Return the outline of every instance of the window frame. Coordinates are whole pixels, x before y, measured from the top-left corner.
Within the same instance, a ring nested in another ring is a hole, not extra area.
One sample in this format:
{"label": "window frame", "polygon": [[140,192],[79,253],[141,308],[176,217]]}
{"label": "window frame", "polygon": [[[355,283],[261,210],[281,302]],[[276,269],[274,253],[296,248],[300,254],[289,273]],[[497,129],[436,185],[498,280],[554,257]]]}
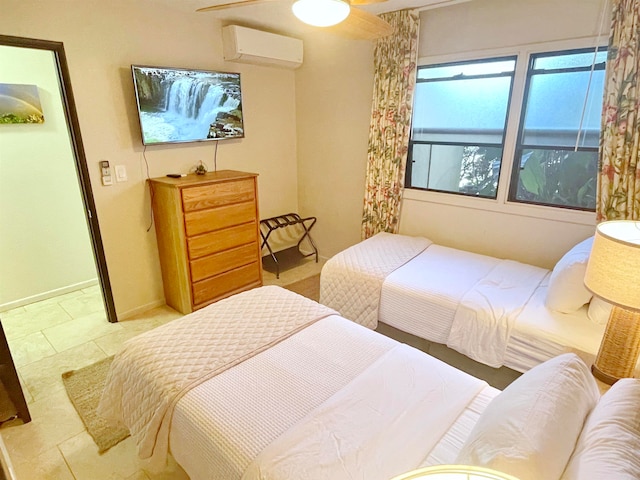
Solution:
{"label": "window frame", "polygon": [[[527,59],[527,68],[518,128],[516,135],[516,143],[512,160],[511,176],[509,182],[508,201],[514,203],[536,205],[552,208],[590,212],[595,213],[595,208],[579,207],[542,202],[520,200],[516,198],[518,193],[519,167],[523,150],[568,150],[564,146],[534,146],[523,143],[524,135],[524,124],[526,117],[526,110],[528,102],[529,93],[534,75],[538,75],[545,70],[532,68],[535,60],[539,58],[551,57],[563,54],[595,53],[596,47],[599,52],[607,51],[608,46],[604,45],[561,50],[530,53]],[[554,69],[553,73],[541,73],[544,75],[556,73],[591,71],[591,67],[570,67],[559,69]],[[593,152],[598,153],[600,147],[588,147],[578,146],[577,152]],[[602,71],[605,67],[593,69]]]}
{"label": "window frame", "polygon": [[[450,206],[505,214],[589,226],[593,226],[595,219],[595,212],[513,202],[508,201],[509,182],[514,162],[508,161],[502,163],[499,179],[497,199],[430,191],[409,187],[403,189],[403,198],[410,201],[432,203],[446,208]],[[506,159],[514,158],[516,139],[524,96],[524,86],[528,64],[528,59],[531,54],[585,48],[592,48],[601,43],[603,39],[593,36],[575,39],[536,43],[500,48],[460,52],[451,54],[426,56],[418,58],[418,65],[431,65],[478,59],[488,59],[502,56],[517,55],[521,59],[517,63],[507,124],[507,132],[505,137],[503,154]]]}
{"label": "window frame", "polygon": [[[464,79],[511,77],[511,82],[507,98],[507,103],[504,124],[502,130],[502,144],[485,143],[468,143],[445,141],[436,142],[421,140],[415,140],[410,137],[404,184],[405,188],[413,189],[432,192],[437,192],[449,195],[456,195],[474,198],[482,198],[494,200],[497,198],[501,180],[500,173],[502,169],[505,156],[505,143],[509,118],[511,103],[513,99],[512,95],[515,82],[515,76],[518,65],[518,59],[517,55],[501,55],[499,56],[433,64],[423,65],[418,65],[417,70],[427,67],[434,68],[446,66],[465,65],[490,62],[491,61],[514,61],[514,71],[509,73],[481,74],[465,76]],[[459,191],[457,192],[431,188],[415,187],[410,185],[413,168],[413,159],[414,145],[449,146],[457,146],[502,147],[502,157],[499,170],[495,196],[491,197],[487,196],[471,195]],[[437,81],[442,79],[422,79],[416,78],[416,90],[419,83],[428,83]],[[452,76],[448,81],[455,81]]]}

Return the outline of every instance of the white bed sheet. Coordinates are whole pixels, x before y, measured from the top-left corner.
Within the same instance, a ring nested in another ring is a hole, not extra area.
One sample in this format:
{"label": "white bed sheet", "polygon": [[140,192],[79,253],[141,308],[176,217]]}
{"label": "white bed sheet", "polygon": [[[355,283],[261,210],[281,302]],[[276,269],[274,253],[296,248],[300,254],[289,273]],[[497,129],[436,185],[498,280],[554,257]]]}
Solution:
{"label": "white bed sheet", "polygon": [[[383,284],[379,309],[381,322],[418,337],[441,344],[446,344],[457,307],[466,292],[490,271],[499,261],[495,258],[433,244],[425,251],[389,275]],[[565,314],[549,310],[545,305],[550,271],[517,317],[505,352],[504,365],[517,371],[524,372],[545,361],[562,353],[575,352],[588,364],[594,362],[605,327],[588,319],[586,306],[571,314]],[[433,275],[434,271],[443,272],[443,275]]]}
{"label": "white bed sheet", "polygon": [[175,407],[170,436],[170,449],[173,456],[193,480],[218,478],[228,480],[239,479],[253,458],[273,440],[349,382],[381,356],[395,346],[397,342],[338,316],[332,316],[322,320],[266,351],[255,356],[209,380],[185,394]]}
{"label": "white bed sheet", "polygon": [[[322,320],[266,351],[209,380],[190,391],[176,405],[170,431],[170,451],[192,480],[209,479],[233,480],[241,477],[251,460],[276,438],[360,374],[372,363],[399,343],[337,316],[331,316]],[[477,418],[477,414],[498,391],[486,386],[454,423],[454,429],[445,435],[433,449],[437,458],[453,458]],[[431,452],[425,451],[425,461],[429,461]]]}
{"label": "white bed sheet", "polygon": [[[443,344],[447,342],[457,307],[466,292],[491,271],[498,263],[499,259],[433,244],[423,252],[387,276],[382,287],[379,310],[379,321],[427,340]],[[443,272],[443,275],[434,275],[433,272]]]}

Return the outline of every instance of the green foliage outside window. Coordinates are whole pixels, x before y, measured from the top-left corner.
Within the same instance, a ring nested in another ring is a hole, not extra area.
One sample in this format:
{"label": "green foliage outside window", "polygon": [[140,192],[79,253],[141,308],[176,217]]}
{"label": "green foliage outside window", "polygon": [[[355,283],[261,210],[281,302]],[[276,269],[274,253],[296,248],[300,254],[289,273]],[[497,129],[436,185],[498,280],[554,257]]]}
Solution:
{"label": "green foliage outside window", "polygon": [[463,155],[461,166],[461,173],[460,192],[465,194],[483,197],[495,198],[498,183],[499,171],[502,154],[502,148],[494,147],[464,146]]}
{"label": "green foliage outside window", "polygon": [[517,194],[517,200],[537,203],[587,209],[594,209],[596,198],[596,182],[597,152],[576,152],[564,150],[549,150],[537,149],[524,151],[523,156],[526,160],[520,170]]}

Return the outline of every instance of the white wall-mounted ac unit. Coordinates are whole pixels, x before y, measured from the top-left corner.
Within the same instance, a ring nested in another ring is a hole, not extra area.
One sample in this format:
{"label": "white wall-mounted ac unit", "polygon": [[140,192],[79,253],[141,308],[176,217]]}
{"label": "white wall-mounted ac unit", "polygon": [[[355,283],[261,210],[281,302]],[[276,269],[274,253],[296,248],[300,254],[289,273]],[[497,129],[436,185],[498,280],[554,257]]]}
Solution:
{"label": "white wall-mounted ac unit", "polygon": [[303,56],[303,47],[302,40],[235,25],[223,26],[223,41],[224,59],[230,61],[290,68],[297,68],[302,64]]}

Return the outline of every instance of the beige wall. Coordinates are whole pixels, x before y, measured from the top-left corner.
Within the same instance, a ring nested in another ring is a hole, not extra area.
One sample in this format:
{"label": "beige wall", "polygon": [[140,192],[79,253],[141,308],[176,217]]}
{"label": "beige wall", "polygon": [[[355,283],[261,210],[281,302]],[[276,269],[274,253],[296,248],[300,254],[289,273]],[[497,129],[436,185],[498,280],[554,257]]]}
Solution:
{"label": "beige wall", "polygon": [[[96,204],[117,311],[120,318],[164,302],[154,230],[147,232],[150,220],[149,196],[145,181],[148,169],[142,154],[146,156],[150,176],[161,176],[171,172],[186,172],[200,160],[213,169],[214,143],[148,147],[144,153],[137,121],[130,65],[136,64],[217,69],[241,72],[246,139],[220,142],[217,155],[217,169],[236,169],[259,173],[260,208],[262,217],[298,209],[296,149],[295,72],[288,70],[229,63],[222,59],[221,24],[210,15],[174,10],[154,0],[72,1],[0,0],[0,31],[4,34],[64,42]],[[125,165],[130,180],[108,187],[100,186],[99,160],[108,160],[113,165]]]}
{"label": "beige wall", "polygon": [[373,42],[348,40],[334,35],[319,33],[305,37],[305,61],[296,76],[297,124],[299,203],[302,214],[316,216],[318,221],[313,234],[321,256],[327,258],[360,240],[360,232],[367,153],[368,132],[373,84]]}
{"label": "beige wall", "polygon": [[63,108],[54,55],[49,51],[0,46],[0,83],[36,85],[45,118],[44,124],[0,125],[0,240],[0,311],[5,310],[95,284],[97,275],[77,177],[74,158]]}
{"label": "beige wall", "polygon": [[[419,50],[421,56],[450,54],[461,52],[473,52],[485,49],[497,48],[563,39],[597,36],[600,26],[600,18],[605,0],[528,0],[524,1],[504,0],[473,0],[446,8],[428,10],[421,13],[421,26]],[[607,15],[603,25],[604,31],[608,32],[609,22]],[[604,43],[608,43],[605,34]]]}

